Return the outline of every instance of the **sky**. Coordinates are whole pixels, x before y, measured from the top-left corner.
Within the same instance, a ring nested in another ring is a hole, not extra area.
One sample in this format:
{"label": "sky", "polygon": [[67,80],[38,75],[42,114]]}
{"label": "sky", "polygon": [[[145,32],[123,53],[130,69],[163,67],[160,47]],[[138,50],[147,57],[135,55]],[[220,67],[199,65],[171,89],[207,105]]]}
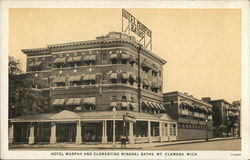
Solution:
{"label": "sky", "polygon": [[[241,99],[241,13],[239,9],[144,9],[126,8],[126,10],[148,27],[152,32],[153,40],[153,52],[167,61],[163,69],[163,93],[167,92],[176,91],[185,92],[197,98],[206,97],[210,97],[213,99],[224,99],[230,102]],[[9,10],[9,54],[22,62],[22,68],[25,72],[26,62],[26,55],[21,52],[21,49],[38,48],[51,44],[90,40],[94,40],[96,36],[106,35],[108,32],[115,31],[121,32],[121,9],[64,9],[46,9],[18,8]]]}

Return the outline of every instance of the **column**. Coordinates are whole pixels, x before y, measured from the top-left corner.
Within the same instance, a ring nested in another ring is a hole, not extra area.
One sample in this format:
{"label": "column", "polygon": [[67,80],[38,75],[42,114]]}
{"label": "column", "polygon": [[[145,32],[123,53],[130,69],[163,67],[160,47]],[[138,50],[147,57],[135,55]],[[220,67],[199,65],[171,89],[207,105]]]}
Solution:
{"label": "column", "polygon": [[14,140],[14,135],[13,137],[14,133],[14,125],[15,124],[11,123],[9,125],[9,144],[13,144]]}
{"label": "column", "polygon": [[151,143],[152,142],[151,137],[151,123],[152,122],[148,121],[148,142]]}
{"label": "column", "polygon": [[34,133],[34,125],[35,124],[31,123],[29,128],[30,130],[29,138],[29,142],[27,143],[31,144],[34,144],[35,140]]}
{"label": "column", "polygon": [[77,121],[76,128],[77,126],[76,137],[76,142],[74,143],[79,144],[83,143],[82,142],[81,129],[81,121],[79,121],[78,123]]}
{"label": "column", "polygon": [[176,140],[178,140],[178,123],[176,123]]}
{"label": "column", "polygon": [[55,144],[57,142],[56,135],[56,124],[57,123],[53,122],[51,124],[51,131],[50,144]]}
{"label": "column", "polygon": [[162,122],[159,122],[159,134],[160,142],[164,141],[163,140],[163,137],[162,130],[163,132],[162,127],[163,126]]}
{"label": "column", "polygon": [[105,120],[104,119],[103,123],[102,127],[103,125],[102,130],[102,143],[107,143],[107,121]]}
{"label": "column", "polygon": [[170,127],[171,123],[168,123],[168,140],[171,141],[170,129],[171,125]]}
{"label": "column", "polygon": [[129,122],[129,142],[130,144],[134,144],[134,140],[133,127],[133,122]]}

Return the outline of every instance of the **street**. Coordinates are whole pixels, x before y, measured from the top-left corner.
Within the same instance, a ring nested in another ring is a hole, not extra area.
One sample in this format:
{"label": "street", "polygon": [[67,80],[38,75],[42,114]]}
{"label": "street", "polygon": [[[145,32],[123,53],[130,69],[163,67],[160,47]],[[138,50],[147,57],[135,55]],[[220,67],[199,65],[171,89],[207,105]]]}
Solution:
{"label": "street", "polygon": [[48,145],[15,145],[10,147],[10,150],[40,150],[44,151],[63,150],[75,150],[79,151],[104,150],[133,150],[137,151],[146,150],[159,150],[163,151],[178,150],[200,150],[204,151],[221,150],[233,150],[237,151],[241,150],[241,139],[230,139],[226,140],[222,140],[205,142],[205,141],[193,143],[179,144],[171,143],[173,144],[165,143],[156,143],[146,144],[148,143],[140,144],[128,144],[126,148],[121,149],[119,144],[116,145],[116,148],[113,148],[112,145],[107,144],[105,145],[93,145],[95,144],[89,145],[85,145],[77,146],[64,144]]}
{"label": "street", "polygon": [[205,142],[198,143],[184,144],[180,144],[164,146],[144,148],[144,149],[149,150],[201,150],[205,151],[218,150],[237,150],[237,151],[241,150],[241,140],[239,139],[234,139],[230,140],[217,141]]}

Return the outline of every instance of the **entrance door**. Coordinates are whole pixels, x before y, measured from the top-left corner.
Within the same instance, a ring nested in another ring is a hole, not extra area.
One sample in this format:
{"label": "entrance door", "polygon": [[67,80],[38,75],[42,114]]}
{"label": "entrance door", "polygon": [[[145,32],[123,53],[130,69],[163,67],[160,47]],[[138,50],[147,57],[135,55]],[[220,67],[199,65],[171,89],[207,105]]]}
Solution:
{"label": "entrance door", "polygon": [[58,123],[60,124],[56,124],[56,128],[57,142],[73,142],[71,143],[75,142],[76,132],[76,123]]}

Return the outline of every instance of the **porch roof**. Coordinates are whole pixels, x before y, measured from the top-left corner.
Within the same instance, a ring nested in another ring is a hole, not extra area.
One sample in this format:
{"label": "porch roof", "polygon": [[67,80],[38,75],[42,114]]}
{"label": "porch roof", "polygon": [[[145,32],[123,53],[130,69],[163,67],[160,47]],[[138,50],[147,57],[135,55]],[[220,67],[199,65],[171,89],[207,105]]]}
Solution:
{"label": "porch roof", "polygon": [[[84,121],[85,120],[89,121],[94,120],[98,120],[113,119],[113,112],[111,111],[101,111],[81,112],[73,112],[64,110],[64,111],[57,113],[48,113],[29,115],[11,118],[10,121],[15,122],[21,122],[26,121],[30,122],[35,121],[39,121],[43,120],[46,121],[61,120],[80,119]],[[137,120],[141,120],[154,121],[154,120],[159,121],[171,121],[175,122],[174,120],[170,118],[167,114],[155,114],[141,113],[132,111],[116,111],[115,117],[117,118],[115,119],[123,119],[123,115],[124,115],[128,112],[133,114]],[[62,113],[64,113],[63,116],[62,115],[61,117]]]}

